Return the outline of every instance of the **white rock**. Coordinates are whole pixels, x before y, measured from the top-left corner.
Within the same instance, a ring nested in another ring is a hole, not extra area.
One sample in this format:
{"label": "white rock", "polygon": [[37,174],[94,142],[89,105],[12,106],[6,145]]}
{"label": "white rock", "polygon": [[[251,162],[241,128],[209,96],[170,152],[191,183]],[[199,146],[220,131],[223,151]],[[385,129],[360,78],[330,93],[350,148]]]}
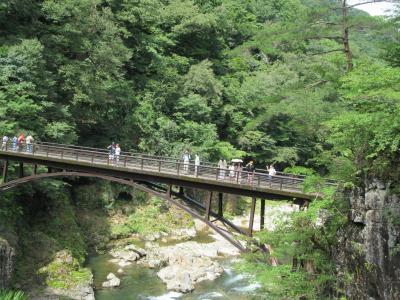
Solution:
{"label": "white rock", "polygon": [[117,287],[120,285],[120,279],[116,277],[113,273],[109,273],[107,276],[107,281],[102,283],[102,287],[106,288],[110,288]]}

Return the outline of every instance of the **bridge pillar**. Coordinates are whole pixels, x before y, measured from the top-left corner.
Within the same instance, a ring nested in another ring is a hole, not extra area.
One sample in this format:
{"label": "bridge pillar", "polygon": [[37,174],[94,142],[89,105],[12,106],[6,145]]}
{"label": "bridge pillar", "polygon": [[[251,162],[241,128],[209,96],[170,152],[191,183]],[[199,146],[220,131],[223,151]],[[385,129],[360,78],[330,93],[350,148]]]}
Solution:
{"label": "bridge pillar", "polygon": [[206,201],[206,213],[205,218],[208,222],[210,219],[211,204],[213,193],[211,192],[209,192],[209,196]]}
{"label": "bridge pillar", "polygon": [[48,173],[52,173],[52,168],[50,167],[48,167]]}
{"label": "bridge pillar", "polygon": [[261,199],[260,217],[260,230],[263,230],[264,229],[265,219],[265,199]]}
{"label": "bridge pillar", "polygon": [[221,219],[223,216],[223,193],[219,193],[218,196],[218,215]]}
{"label": "bridge pillar", "polygon": [[254,219],[256,203],[256,197],[253,197],[252,199],[250,215],[249,226],[249,236],[252,237],[253,233],[253,229]]}
{"label": "bridge pillar", "polygon": [[4,160],[3,173],[2,175],[3,179],[3,183],[7,182],[8,167],[9,163],[7,159],[5,162]]}
{"label": "bridge pillar", "polygon": [[184,195],[184,190],[182,186],[180,186],[179,189],[179,195]]}
{"label": "bridge pillar", "polygon": [[33,168],[33,174],[36,175],[37,173],[37,165],[35,164]]}
{"label": "bridge pillar", "polygon": [[172,185],[168,185],[167,189],[166,194],[168,198],[171,198],[172,190]]}
{"label": "bridge pillar", "polygon": [[19,178],[23,178],[24,177],[24,173],[23,162],[20,162],[19,165]]}

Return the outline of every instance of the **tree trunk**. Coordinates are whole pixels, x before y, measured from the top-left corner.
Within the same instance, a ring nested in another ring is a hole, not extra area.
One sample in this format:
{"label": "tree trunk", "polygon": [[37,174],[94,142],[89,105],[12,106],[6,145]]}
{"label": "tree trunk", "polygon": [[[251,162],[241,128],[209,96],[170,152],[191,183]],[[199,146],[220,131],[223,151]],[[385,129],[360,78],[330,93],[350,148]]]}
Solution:
{"label": "tree trunk", "polygon": [[353,69],[352,54],[350,47],[349,38],[348,16],[348,11],[349,9],[347,5],[347,0],[342,0],[342,14],[343,30],[342,28],[343,40],[344,51],[346,58],[347,66],[347,70],[350,71]]}

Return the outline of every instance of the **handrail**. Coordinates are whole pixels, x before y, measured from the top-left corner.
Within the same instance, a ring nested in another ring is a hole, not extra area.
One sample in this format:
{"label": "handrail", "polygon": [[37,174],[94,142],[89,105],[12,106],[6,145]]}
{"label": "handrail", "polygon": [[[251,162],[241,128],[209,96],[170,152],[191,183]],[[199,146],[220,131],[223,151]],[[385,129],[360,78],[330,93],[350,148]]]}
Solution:
{"label": "handrail", "polygon": [[[93,148],[42,142],[29,144],[25,143],[15,144],[11,141],[1,144],[1,151],[22,152],[32,155],[59,158],[66,160],[81,161],[85,161],[94,164],[110,165],[116,167],[122,167],[130,169],[135,169],[152,171],[156,171],[161,173],[192,177],[254,187],[262,187],[281,190],[298,191],[302,189],[305,178],[290,174],[283,174],[269,175],[268,173],[257,171],[251,172],[241,169],[232,170],[219,168],[213,165],[202,164],[197,166],[192,162],[187,163],[179,159],[174,159],[166,157],[159,157],[137,153],[134,154],[125,152],[118,156],[111,156],[108,150]],[[332,181],[326,181],[325,185],[337,185]]]}
{"label": "handrail", "polygon": [[[35,144],[39,144],[51,146],[67,148],[81,149],[87,151],[93,151],[98,152],[109,153],[109,149],[98,148],[83,146],[66,144],[62,144],[47,142],[38,142]],[[121,155],[134,156],[142,156],[148,158],[159,159],[167,161],[183,161],[182,158],[162,156],[160,155],[149,154],[137,152],[125,151],[121,151]],[[308,176],[303,175],[288,173],[277,171],[276,174],[277,175],[289,177],[300,178],[304,179]],[[201,162],[201,166],[209,166],[217,168],[219,167],[216,163],[205,161]],[[269,170],[261,168],[256,168],[258,173],[263,173],[268,174]],[[330,179],[324,179],[329,182],[336,183],[336,180]]]}

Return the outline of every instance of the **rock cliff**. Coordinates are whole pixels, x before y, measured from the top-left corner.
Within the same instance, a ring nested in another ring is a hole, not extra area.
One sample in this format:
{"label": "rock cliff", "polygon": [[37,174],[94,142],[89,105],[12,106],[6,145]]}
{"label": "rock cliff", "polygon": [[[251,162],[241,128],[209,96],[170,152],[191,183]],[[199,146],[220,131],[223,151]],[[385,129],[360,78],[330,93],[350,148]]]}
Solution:
{"label": "rock cliff", "polygon": [[0,289],[5,288],[9,286],[11,280],[14,267],[15,253],[15,252],[14,248],[10,246],[8,242],[0,237]]}
{"label": "rock cliff", "polygon": [[371,180],[362,188],[355,189],[349,194],[350,206],[350,223],[344,232],[340,232],[340,246],[337,251],[336,258],[343,281],[343,290],[350,299],[386,299],[390,300],[400,299],[400,198],[391,185],[383,183],[377,180]]}

